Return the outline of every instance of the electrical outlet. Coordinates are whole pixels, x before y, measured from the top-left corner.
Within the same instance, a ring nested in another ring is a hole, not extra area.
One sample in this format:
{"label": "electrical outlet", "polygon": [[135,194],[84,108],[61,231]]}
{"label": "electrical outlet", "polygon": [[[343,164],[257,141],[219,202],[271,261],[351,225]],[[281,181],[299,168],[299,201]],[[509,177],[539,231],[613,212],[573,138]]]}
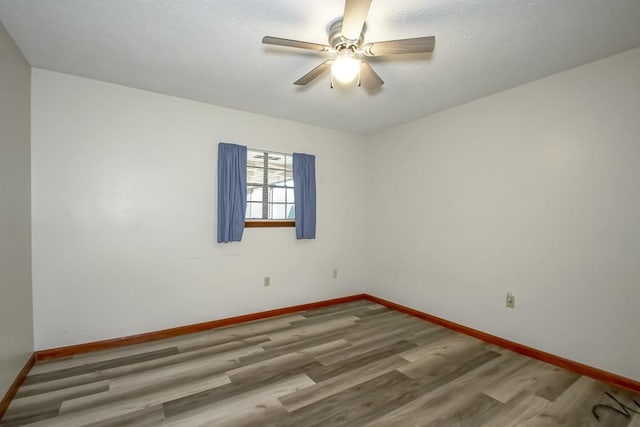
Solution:
{"label": "electrical outlet", "polygon": [[266,287],[270,286],[270,276],[265,276],[264,279],[264,286]]}
{"label": "electrical outlet", "polygon": [[509,308],[515,308],[515,295],[510,291],[508,291],[506,297],[506,307]]}
{"label": "electrical outlet", "polygon": [[338,269],[336,268],[334,268],[332,272],[332,278],[336,279],[338,275]]}

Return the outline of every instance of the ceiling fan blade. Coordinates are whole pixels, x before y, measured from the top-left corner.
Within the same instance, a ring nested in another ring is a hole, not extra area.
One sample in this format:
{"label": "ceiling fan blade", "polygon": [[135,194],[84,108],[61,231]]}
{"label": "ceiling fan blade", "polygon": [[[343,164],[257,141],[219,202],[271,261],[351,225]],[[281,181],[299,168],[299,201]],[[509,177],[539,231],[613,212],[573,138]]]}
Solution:
{"label": "ceiling fan blade", "polygon": [[342,26],[342,34],[345,39],[357,41],[360,38],[366,19],[371,2],[371,0],[346,0]]}
{"label": "ceiling fan blade", "polygon": [[433,52],[435,45],[435,36],[429,36],[427,37],[423,37],[397,40],[369,43],[364,46],[362,50],[366,56],[380,56],[398,54],[421,53]]}
{"label": "ceiling fan blade", "polygon": [[294,82],[294,85],[304,86],[327,71],[331,65],[335,61],[331,60],[327,60],[322,63],[303,76],[301,78]]}
{"label": "ceiling fan blade", "polygon": [[369,89],[373,89],[381,86],[385,83],[374,70],[370,66],[367,62],[363,61],[361,62],[360,77],[360,82],[362,86]]}
{"label": "ceiling fan blade", "polygon": [[261,43],[265,44],[281,46],[298,48],[310,50],[321,51],[326,51],[330,50],[330,46],[326,45],[319,44],[301,41],[287,39],[268,36],[264,36]]}

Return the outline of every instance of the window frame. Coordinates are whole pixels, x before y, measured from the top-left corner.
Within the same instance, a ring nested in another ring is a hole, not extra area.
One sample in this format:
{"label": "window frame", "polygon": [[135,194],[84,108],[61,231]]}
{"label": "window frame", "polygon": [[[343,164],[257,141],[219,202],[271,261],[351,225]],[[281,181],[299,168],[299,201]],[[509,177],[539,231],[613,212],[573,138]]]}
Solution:
{"label": "window frame", "polygon": [[[295,227],[295,219],[267,219],[245,218],[245,228],[272,228]],[[252,151],[255,152],[261,152],[265,154],[265,166],[267,162],[269,155],[278,155],[293,158],[293,154],[289,153],[279,152],[271,150],[267,150],[256,148],[247,147],[248,153]],[[269,189],[269,183],[262,182],[262,187]],[[252,186],[257,188],[257,185],[251,185],[251,183],[247,182],[247,189]],[[291,163],[291,176],[293,180],[293,166]],[[265,176],[269,168],[265,167]],[[287,169],[285,161],[285,176]],[[249,164],[247,164],[247,172],[249,169]],[[284,186],[280,188],[293,188]],[[248,205],[249,200],[245,201]]]}

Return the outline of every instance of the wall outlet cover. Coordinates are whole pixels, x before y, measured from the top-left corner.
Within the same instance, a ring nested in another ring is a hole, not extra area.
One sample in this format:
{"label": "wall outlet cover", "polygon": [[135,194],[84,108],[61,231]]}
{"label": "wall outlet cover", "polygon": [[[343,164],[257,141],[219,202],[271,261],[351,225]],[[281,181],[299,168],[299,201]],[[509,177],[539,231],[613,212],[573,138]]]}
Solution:
{"label": "wall outlet cover", "polygon": [[515,308],[515,295],[511,292],[507,292],[506,301],[506,307],[509,308]]}

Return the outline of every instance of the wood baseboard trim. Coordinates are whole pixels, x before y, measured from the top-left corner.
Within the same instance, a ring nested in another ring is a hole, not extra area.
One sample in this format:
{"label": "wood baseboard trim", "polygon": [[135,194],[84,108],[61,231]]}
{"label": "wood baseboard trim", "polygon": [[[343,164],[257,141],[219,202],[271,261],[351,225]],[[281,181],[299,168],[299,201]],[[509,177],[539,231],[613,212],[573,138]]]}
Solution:
{"label": "wood baseboard trim", "polygon": [[59,358],[94,351],[102,350],[163,339],[225,326],[277,316],[344,303],[365,299],[365,294],[354,295],[276,309],[194,324],[130,336],[87,343],[37,351],[35,353],[37,361]]}
{"label": "wood baseboard trim", "polygon": [[9,388],[0,402],[0,422],[5,414],[12,400],[15,396],[28,375],[30,371],[36,362],[36,358],[35,353],[32,353],[20,372],[18,374],[16,378]]}
{"label": "wood baseboard trim", "polygon": [[630,390],[640,394],[640,382],[552,354],[512,341],[493,335],[435,316],[420,311],[403,305],[367,294],[365,294],[365,298],[371,301],[385,306],[389,308],[415,316],[450,329],[498,346],[560,367],[585,376]]}

